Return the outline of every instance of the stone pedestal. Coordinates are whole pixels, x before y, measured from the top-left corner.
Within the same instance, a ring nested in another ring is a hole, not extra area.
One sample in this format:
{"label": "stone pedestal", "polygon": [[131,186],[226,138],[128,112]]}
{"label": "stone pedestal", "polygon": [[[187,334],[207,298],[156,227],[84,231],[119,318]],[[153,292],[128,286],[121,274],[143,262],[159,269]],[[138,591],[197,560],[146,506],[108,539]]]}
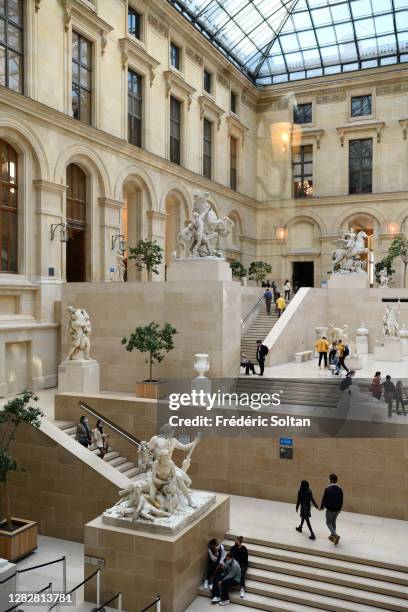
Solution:
{"label": "stone pedestal", "polygon": [[362,360],[360,356],[358,355],[351,355],[351,356],[347,358],[347,366],[352,370],[357,370],[362,369]]}
{"label": "stone pedestal", "polygon": [[408,355],[408,329],[405,324],[401,326],[399,334],[400,338],[401,348],[403,357]]}
{"label": "stone pedestal", "polygon": [[64,392],[93,393],[99,393],[100,389],[100,366],[96,360],[81,360],[63,361],[58,367],[58,392]]}
{"label": "stone pedestal", "polygon": [[16,568],[15,564],[11,563],[5,559],[0,559],[0,610],[8,610],[10,607],[10,602],[9,598],[10,594],[14,594],[16,590],[16,577],[10,578],[14,573],[15,575]]}
{"label": "stone pedestal", "polygon": [[367,273],[333,273],[330,277],[328,281],[328,289],[365,289],[370,287],[369,277]]}
{"label": "stone pedestal", "polygon": [[368,354],[368,337],[369,331],[364,322],[363,321],[361,325],[356,331],[356,351],[358,355]]}
{"label": "stone pedestal", "polygon": [[374,359],[380,361],[402,361],[402,354],[400,338],[383,336],[379,336],[376,341],[374,348]]}
{"label": "stone pedestal", "polygon": [[230,265],[223,259],[213,257],[214,258],[195,258],[177,259],[171,262],[167,271],[167,281],[232,281],[232,274]]}
{"label": "stone pedestal", "polygon": [[[104,564],[101,597],[103,601],[120,591],[124,594],[123,608],[129,612],[138,612],[151,602],[160,592],[162,612],[179,612],[186,609],[197,596],[197,591],[204,578],[207,561],[207,547],[209,539],[214,537],[222,541],[229,527],[229,496],[217,494],[215,503],[193,523],[175,535],[164,535],[104,524],[101,516],[85,525],[85,559],[90,556],[104,559]],[[85,601],[96,602],[95,581],[89,581],[85,587]],[[85,578],[95,571],[95,565],[85,563]]]}

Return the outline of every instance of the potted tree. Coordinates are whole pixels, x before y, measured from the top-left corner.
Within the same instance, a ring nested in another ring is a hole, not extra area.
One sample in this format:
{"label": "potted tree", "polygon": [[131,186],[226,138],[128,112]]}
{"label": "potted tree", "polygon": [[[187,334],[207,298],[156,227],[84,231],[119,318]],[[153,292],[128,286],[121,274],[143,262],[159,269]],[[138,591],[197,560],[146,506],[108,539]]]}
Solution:
{"label": "potted tree", "polygon": [[406,288],[406,280],[408,264],[408,239],[403,235],[398,235],[393,241],[390,246],[388,250],[388,256],[392,262],[396,259],[400,259],[403,265],[403,287]]}
{"label": "potted tree", "polygon": [[153,321],[145,326],[139,326],[129,336],[122,339],[122,343],[129,352],[135,349],[143,353],[147,353],[150,355],[146,361],[149,365],[149,378],[141,382],[137,383],[136,394],[140,397],[146,397],[157,400],[160,396],[159,386],[166,381],[159,379],[153,379],[153,361],[160,362],[164,359],[166,353],[174,348],[173,336],[178,332],[171,324],[166,322],[162,327],[156,322]]}
{"label": "potted tree", "polygon": [[162,263],[163,257],[163,250],[157,241],[139,240],[135,247],[128,247],[129,254],[128,259],[136,261],[134,262],[138,270],[147,272],[149,280],[151,280],[152,274],[159,274],[158,266]]}
{"label": "potted tree", "polygon": [[272,270],[271,265],[265,262],[261,261],[255,261],[250,264],[249,269],[249,279],[256,281],[257,286],[265,280],[267,276]]}
{"label": "potted tree", "polygon": [[231,269],[233,278],[239,279],[242,283],[244,286],[246,283],[247,270],[242,264],[242,263],[237,260],[231,260],[230,265]]}
{"label": "potted tree", "polygon": [[29,391],[25,391],[7,402],[0,413],[0,480],[4,493],[4,517],[0,522],[0,557],[13,562],[25,556],[37,548],[37,539],[38,527],[36,522],[30,520],[13,517],[11,513],[9,485],[9,473],[18,470],[24,470],[10,453],[10,447],[16,436],[17,429],[24,423],[39,429],[43,413],[39,408],[29,405],[31,400],[37,401],[38,397]]}

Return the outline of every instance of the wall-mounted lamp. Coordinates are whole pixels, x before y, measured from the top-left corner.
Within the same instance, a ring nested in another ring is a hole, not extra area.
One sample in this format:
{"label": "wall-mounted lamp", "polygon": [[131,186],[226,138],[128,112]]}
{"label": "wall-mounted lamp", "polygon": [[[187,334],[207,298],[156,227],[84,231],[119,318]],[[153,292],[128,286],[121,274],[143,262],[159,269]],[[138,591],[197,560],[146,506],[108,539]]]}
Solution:
{"label": "wall-mounted lamp", "polygon": [[277,226],[275,229],[275,235],[277,240],[282,240],[280,241],[286,240],[288,235],[288,231],[286,227],[284,226]]}
{"label": "wall-mounted lamp", "polygon": [[388,233],[392,235],[394,235],[399,234],[400,230],[399,224],[397,223],[389,223],[388,226]]}
{"label": "wall-mounted lamp", "polygon": [[125,235],[119,234],[117,235],[112,236],[111,241],[111,250],[113,251],[117,242],[119,243],[118,246],[119,251],[125,252],[126,248],[126,241],[124,240],[124,236]]}
{"label": "wall-mounted lamp", "polygon": [[66,222],[62,222],[60,223],[51,225],[51,240],[54,240],[55,235],[57,228],[61,227],[60,232],[60,243],[64,243],[68,242],[68,237],[67,224]]}

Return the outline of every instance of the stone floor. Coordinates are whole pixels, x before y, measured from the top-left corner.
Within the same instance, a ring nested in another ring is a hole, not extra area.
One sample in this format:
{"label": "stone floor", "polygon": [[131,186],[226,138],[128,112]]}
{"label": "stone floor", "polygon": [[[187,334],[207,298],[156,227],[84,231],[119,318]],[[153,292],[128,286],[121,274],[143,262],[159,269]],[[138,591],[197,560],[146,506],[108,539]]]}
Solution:
{"label": "stone floor", "polygon": [[[255,499],[231,495],[231,514],[230,533],[278,542],[307,546],[315,550],[332,550],[333,546],[327,539],[327,531],[324,521],[324,514],[313,510],[311,519],[318,539],[312,543],[307,537],[307,533],[299,534],[294,529],[297,524],[297,518],[294,504]],[[338,531],[341,536],[341,540],[337,549],[340,553],[361,557],[380,559],[408,565],[408,522],[345,512],[340,515],[338,522]],[[64,555],[67,557],[67,588],[71,588],[83,580],[83,545],[73,542],[40,536],[38,550],[17,565],[21,569],[56,559]],[[61,589],[62,579],[61,565],[58,564],[20,575],[19,582],[20,588],[37,590],[52,581],[54,590]],[[189,607],[187,612],[199,612],[211,609],[210,600],[198,597]],[[90,610],[92,606],[83,602],[82,588],[78,593],[76,610],[83,612]],[[232,604],[228,610],[243,609]],[[247,610],[254,609],[247,606]]]}

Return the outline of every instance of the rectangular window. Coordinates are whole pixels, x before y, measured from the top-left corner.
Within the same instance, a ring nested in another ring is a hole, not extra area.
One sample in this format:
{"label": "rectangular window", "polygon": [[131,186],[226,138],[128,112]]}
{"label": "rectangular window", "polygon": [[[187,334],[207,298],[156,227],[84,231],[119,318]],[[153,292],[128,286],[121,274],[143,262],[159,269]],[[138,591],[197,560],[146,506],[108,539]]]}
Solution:
{"label": "rectangular window", "polygon": [[236,138],[232,137],[230,139],[230,188],[237,191],[237,162],[238,142]]}
{"label": "rectangular window", "polygon": [[128,33],[141,41],[142,25],[142,15],[136,11],[136,10],[129,6],[128,9]]}
{"label": "rectangular window", "polygon": [[372,166],[373,142],[371,138],[366,139],[352,140],[349,141],[349,194],[360,193],[372,193]]}
{"label": "rectangular window", "polygon": [[203,123],[203,176],[211,180],[212,172],[212,122],[204,118]]}
{"label": "rectangular window", "polygon": [[235,114],[237,114],[237,95],[235,92],[231,91],[230,96],[230,110]]}
{"label": "rectangular window", "polygon": [[305,103],[303,104],[299,104],[294,107],[294,115],[293,122],[296,124],[305,124],[312,123],[312,103]]}
{"label": "rectangular window", "polygon": [[372,114],[372,95],[364,95],[362,96],[356,96],[351,98],[351,116],[354,117],[370,115]]}
{"label": "rectangular window", "polygon": [[180,47],[175,44],[176,43],[171,42],[170,51],[170,62],[172,67],[178,69],[176,70],[181,70],[181,51]]}
{"label": "rectangular window", "polygon": [[182,119],[182,103],[171,95],[170,102],[170,161],[179,165],[181,164],[181,141]]}
{"label": "rectangular window", "polygon": [[313,195],[313,145],[303,145],[292,149],[292,160],[293,194],[294,198],[305,198]]}
{"label": "rectangular window", "polygon": [[206,70],[204,70],[203,85],[205,91],[211,94],[212,92],[212,74]]}
{"label": "rectangular window", "polygon": [[128,72],[128,141],[138,147],[142,147],[142,134],[143,120],[142,116],[143,106],[143,77],[130,69]]}
{"label": "rectangular window", "polygon": [[92,46],[91,42],[73,30],[72,35],[72,109],[73,117],[87,124],[91,124],[92,83]]}
{"label": "rectangular window", "polygon": [[0,84],[17,92],[23,93],[23,0],[4,0],[0,2]]}

